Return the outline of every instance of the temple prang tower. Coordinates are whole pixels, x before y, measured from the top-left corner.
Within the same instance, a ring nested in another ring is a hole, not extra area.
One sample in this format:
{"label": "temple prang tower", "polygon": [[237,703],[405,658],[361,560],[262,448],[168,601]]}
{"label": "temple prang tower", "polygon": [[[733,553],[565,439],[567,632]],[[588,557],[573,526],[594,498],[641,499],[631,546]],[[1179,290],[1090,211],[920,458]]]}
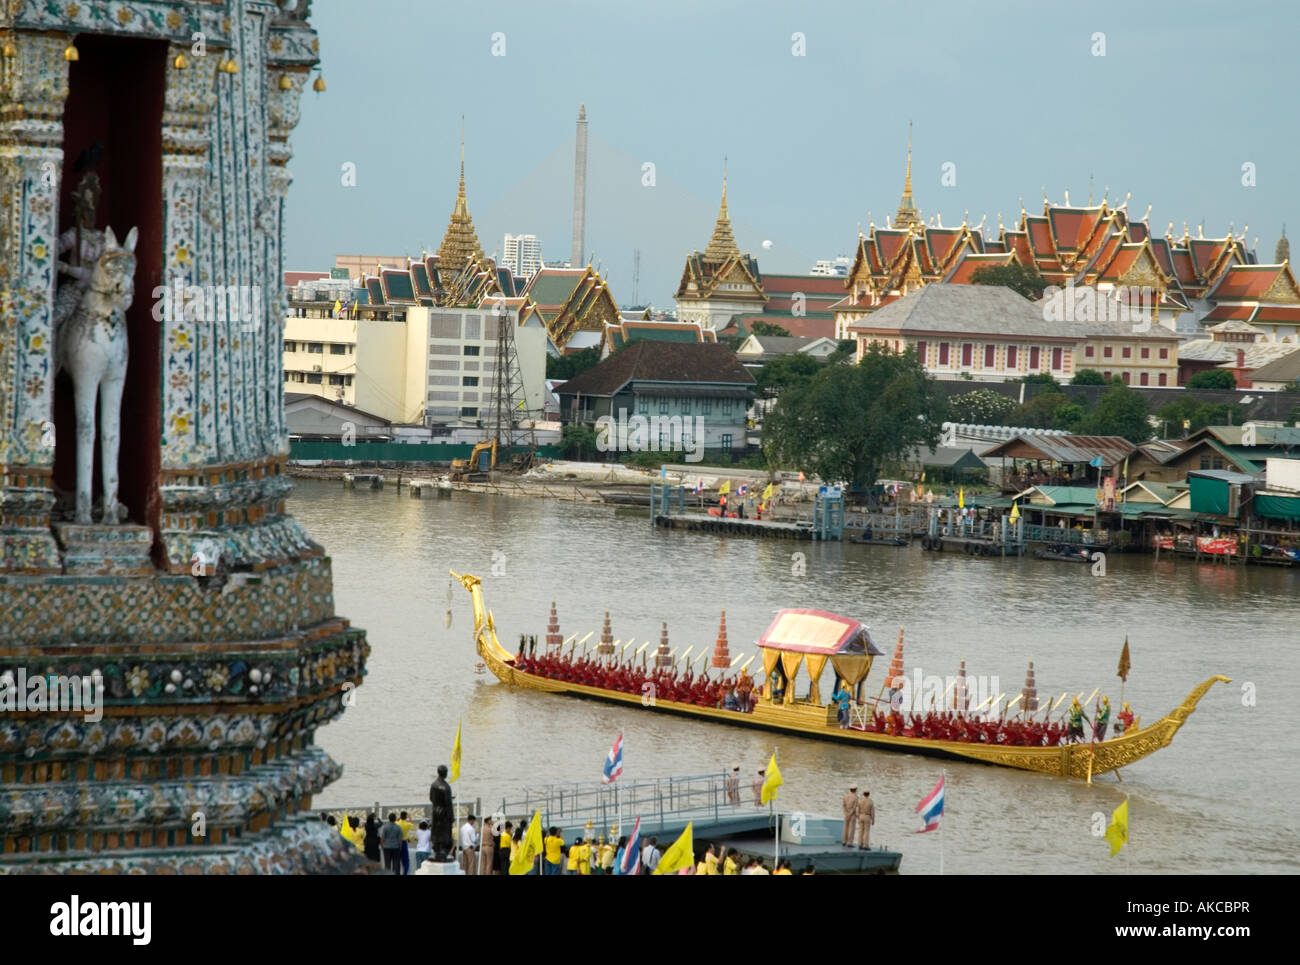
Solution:
{"label": "temple prang tower", "polygon": [[[315,729],[340,715],[364,676],[369,643],[334,610],[330,560],[286,511],[288,446],[282,396],[283,228],[292,129],[319,57],[307,0],[80,0],[70,4],[9,3],[0,12],[0,709],[0,871],[254,873],[351,870],[361,856],[334,830],[304,813],[341,768],[314,744]],[[69,502],[77,472],[71,381],[55,367],[54,325],[62,234],[73,226],[72,194],[89,171],[101,183],[94,227],[138,231],[133,301],[123,317],[128,346],[118,467],[125,518],[73,526]],[[73,706],[84,680],[103,682],[97,709]],[[196,290],[208,297],[196,302],[159,293]]]}

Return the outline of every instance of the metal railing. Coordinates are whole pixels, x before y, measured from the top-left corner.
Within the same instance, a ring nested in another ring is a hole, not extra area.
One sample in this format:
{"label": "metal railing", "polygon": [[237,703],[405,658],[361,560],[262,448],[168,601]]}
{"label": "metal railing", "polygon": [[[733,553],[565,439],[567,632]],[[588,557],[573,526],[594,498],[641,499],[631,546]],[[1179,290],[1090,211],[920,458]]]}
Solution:
{"label": "metal railing", "polygon": [[663,824],[664,820],[717,818],[746,803],[738,782],[734,799],[730,798],[727,789],[727,773],[676,776],[608,785],[571,783],[525,787],[522,800],[502,800],[499,814],[528,817],[540,810],[544,826],[572,827],[589,825],[602,831],[615,826],[629,825],[637,816]]}

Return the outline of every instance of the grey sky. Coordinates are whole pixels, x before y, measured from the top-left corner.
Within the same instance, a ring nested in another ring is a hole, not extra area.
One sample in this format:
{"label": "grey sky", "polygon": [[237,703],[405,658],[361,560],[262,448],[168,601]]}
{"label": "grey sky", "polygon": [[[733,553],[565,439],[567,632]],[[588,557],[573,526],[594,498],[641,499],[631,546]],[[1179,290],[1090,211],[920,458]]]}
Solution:
{"label": "grey sky", "polygon": [[[718,208],[724,154],[729,160],[728,200],[738,243],[768,271],[807,272],[815,259],[850,253],[870,214],[879,226],[898,207],[909,119],[914,122],[913,182],[917,206],[947,225],[1018,217],[1020,196],[1031,213],[1041,212],[1044,185],[1052,201],[1087,202],[1091,173],[1097,201],[1108,185],[1112,202],[1131,192],[1130,211],[1162,235],[1169,221],[1218,236],[1247,226],[1263,260],[1270,260],[1283,222],[1297,223],[1296,39],[1300,22],[1296,4],[1259,2],[1043,3],[779,3],[766,0],[659,0],[643,3],[572,0],[482,5],[406,0],[315,0],[311,19],[319,32],[326,93],[305,93],[291,164],[286,266],[297,269],[327,268],[336,253],[413,253],[438,247],[456,196],[461,114],[465,115],[467,196],[482,248],[497,253],[505,232],[538,234],[548,260],[566,260],[570,249],[574,120],[583,101],[590,121],[587,239],[622,304],[632,303],[632,250],[641,249],[640,301],[669,304],[688,251],[706,246]],[[356,163],[357,186],[341,186],[343,163]],[[1242,164],[1255,164],[1256,187],[1242,186]],[[956,186],[941,185],[943,163],[955,164]],[[496,31],[505,34],[505,57],[491,54]],[[793,33],[805,35],[805,56],[792,55]],[[655,164],[655,186],[642,186],[645,162]],[[1097,32],[1105,34],[1105,56],[1092,55]]]}

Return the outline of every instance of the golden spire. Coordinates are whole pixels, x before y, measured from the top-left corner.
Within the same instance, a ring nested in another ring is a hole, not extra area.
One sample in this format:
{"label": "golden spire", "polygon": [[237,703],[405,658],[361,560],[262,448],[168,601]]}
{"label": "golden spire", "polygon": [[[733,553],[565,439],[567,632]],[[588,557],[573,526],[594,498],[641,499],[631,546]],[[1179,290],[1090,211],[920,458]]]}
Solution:
{"label": "golden spire", "polygon": [[705,258],[714,261],[723,261],[732,256],[736,256],[740,254],[733,235],[729,219],[727,204],[727,186],[726,161],[724,157],[724,175],[720,210],[710,242],[705,251]]}
{"label": "golden spire", "polygon": [[472,220],[468,211],[465,182],[464,163],[464,120],[462,116],[459,184],[457,197],[444,238],[437,252],[440,267],[458,272],[472,255],[476,260],[485,257],[478,242]]}
{"label": "golden spire", "polygon": [[909,130],[904,190],[896,216],[892,219],[892,226],[899,229],[924,228],[919,212],[914,205],[911,176],[912,134],[912,125],[909,120]]}

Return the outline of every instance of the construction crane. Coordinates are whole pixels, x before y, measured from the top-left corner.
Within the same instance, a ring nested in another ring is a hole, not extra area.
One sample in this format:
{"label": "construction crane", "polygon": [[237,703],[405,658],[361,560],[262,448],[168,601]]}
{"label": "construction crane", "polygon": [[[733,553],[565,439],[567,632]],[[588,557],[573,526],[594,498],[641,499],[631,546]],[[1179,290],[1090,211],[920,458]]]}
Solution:
{"label": "construction crane", "polygon": [[[504,301],[498,299],[494,315],[497,325],[496,362],[492,394],[493,415],[484,440],[475,445],[467,460],[452,460],[451,477],[455,480],[463,479],[474,473],[496,470],[500,456],[509,454],[512,470],[525,471],[532,466],[536,450],[536,438],[532,412],[527,411],[524,385],[514,337],[514,321]],[[479,463],[482,453],[490,453],[490,461],[485,470]]]}

